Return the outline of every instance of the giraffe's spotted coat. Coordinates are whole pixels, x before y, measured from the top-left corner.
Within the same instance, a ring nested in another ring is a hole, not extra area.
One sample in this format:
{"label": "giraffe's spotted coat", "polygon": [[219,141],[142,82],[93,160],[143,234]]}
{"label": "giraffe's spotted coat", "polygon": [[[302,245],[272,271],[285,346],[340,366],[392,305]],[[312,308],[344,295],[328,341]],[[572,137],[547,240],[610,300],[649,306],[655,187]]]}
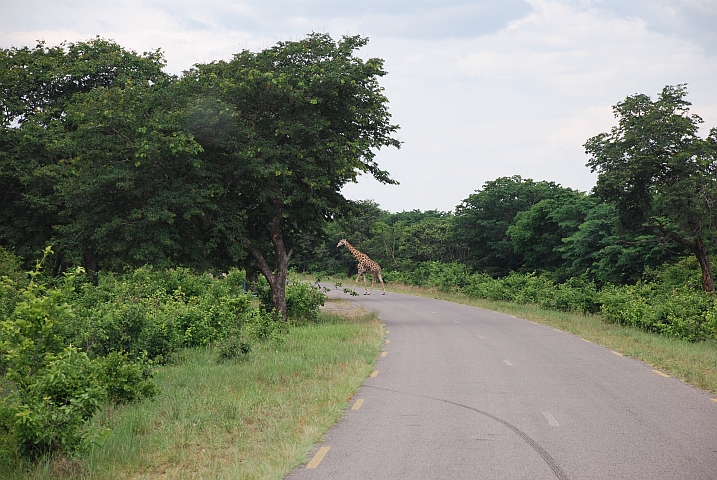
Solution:
{"label": "giraffe's spotted coat", "polygon": [[[377,276],[383,286],[383,293],[385,296],[385,285],[381,275],[381,268],[379,264],[371,259],[365,254],[361,252],[350,244],[346,239],[341,239],[337,245],[337,247],[346,246],[358,262],[358,273],[354,287],[355,289],[358,282],[359,277],[363,276],[365,291],[364,295],[370,295],[372,290]],[[372,275],[371,291],[367,290],[366,279],[366,272]]]}

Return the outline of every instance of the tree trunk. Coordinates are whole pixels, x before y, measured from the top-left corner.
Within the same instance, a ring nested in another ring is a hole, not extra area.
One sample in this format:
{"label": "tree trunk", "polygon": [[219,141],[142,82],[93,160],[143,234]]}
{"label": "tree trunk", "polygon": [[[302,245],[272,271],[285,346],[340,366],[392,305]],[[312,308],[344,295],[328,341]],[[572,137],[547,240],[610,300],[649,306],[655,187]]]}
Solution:
{"label": "tree trunk", "polygon": [[248,289],[253,292],[256,292],[256,288],[258,280],[258,270],[254,263],[251,259],[248,259],[245,265],[246,278],[248,285]]}
{"label": "tree trunk", "polygon": [[98,263],[96,255],[90,250],[84,250],[83,253],[83,262],[86,273],[90,279],[91,283],[95,286],[99,285],[98,284]]}
{"label": "tree trunk", "polygon": [[710,261],[706,247],[702,239],[698,238],[695,243],[693,251],[700,265],[702,274],[702,284],[705,292],[713,292],[715,289],[714,280],[711,269]]}
{"label": "tree trunk", "polygon": [[273,218],[269,225],[269,231],[275,252],[275,270],[272,271],[263,255],[252,243],[247,237],[243,239],[244,244],[252,255],[259,270],[266,278],[270,286],[272,294],[272,301],[274,309],[279,313],[284,321],[288,320],[286,304],[286,282],[288,267],[288,263],[293,251],[286,252],[281,233],[281,221],[283,209],[283,204],[278,200],[275,204],[275,210]]}

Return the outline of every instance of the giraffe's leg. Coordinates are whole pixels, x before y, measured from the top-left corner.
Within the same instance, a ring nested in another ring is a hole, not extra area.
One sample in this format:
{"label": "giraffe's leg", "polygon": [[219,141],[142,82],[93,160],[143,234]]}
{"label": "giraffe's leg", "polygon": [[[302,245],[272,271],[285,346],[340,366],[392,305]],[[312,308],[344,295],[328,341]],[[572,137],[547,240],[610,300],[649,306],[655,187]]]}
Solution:
{"label": "giraffe's leg", "polygon": [[383,294],[384,296],[386,292],[385,289],[385,285],[380,272],[378,273],[378,277],[382,285],[383,289]]}
{"label": "giraffe's leg", "polygon": [[360,276],[361,278],[361,273],[357,273],[359,274],[357,275],[354,287],[354,291],[356,289]]}
{"label": "giraffe's leg", "polygon": [[370,292],[368,292],[366,276],[366,273],[364,273],[363,276],[365,291],[364,295],[370,295]]}
{"label": "giraffe's leg", "polygon": [[375,274],[373,273],[371,273],[372,277],[370,278],[372,278],[371,289],[370,287],[369,296],[372,292],[372,290],[374,286],[375,278]]}

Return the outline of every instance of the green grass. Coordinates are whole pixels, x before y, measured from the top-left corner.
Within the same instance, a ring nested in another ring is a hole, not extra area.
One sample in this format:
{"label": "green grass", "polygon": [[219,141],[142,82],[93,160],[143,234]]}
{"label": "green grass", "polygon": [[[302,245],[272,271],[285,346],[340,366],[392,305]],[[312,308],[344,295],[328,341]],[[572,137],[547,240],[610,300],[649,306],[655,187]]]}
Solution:
{"label": "green grass", "polygon": [[94,424],[111,428],[111,432],[102,445],[76,459],[57,459],[9,476],[18,479],[73,478],[112,479],[281,479],[293,468],[301,464],[329,427],[340,419],[351,397],[373,368],[383,337],[383,328],[375,313],[351,318],[323,313],[318,323],[291,327],[281,342],[263,344],[255,348],[246,360],[217,364],[217,353],[210,349],[184,351],[174,365],[160,368],[155,378],[162,392],[155,400],[122,407],[108,407],[95,417]]}
{"label": "green grass", "polygon": [[410,286],[393,283],[386,288],[394,292],[439,299],[479,307],[512,315],[574,334],[584,339],[606,347],[623,355],[638,359],[704,390],[717,394],[717,341],[711,340],[694,343],[650,333],[634,328],[608,323],[599,315],[586,315],[541,309],[538,306],[471,298],[459,293],[440,292],[436,289]]}

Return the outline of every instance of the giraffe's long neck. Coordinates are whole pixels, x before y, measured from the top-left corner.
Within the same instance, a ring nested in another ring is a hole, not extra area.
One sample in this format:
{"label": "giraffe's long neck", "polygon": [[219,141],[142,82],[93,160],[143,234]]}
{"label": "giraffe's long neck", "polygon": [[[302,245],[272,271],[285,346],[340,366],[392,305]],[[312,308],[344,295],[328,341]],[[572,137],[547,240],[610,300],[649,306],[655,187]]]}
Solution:
{"label": "giraffe's long neck", "polygon": [[365,255],[360,252],[359,250],[352,246],[349,242],[345,242],[345,244],[348,249],[351,253],[357,260],[361,261],[363,260]]}

